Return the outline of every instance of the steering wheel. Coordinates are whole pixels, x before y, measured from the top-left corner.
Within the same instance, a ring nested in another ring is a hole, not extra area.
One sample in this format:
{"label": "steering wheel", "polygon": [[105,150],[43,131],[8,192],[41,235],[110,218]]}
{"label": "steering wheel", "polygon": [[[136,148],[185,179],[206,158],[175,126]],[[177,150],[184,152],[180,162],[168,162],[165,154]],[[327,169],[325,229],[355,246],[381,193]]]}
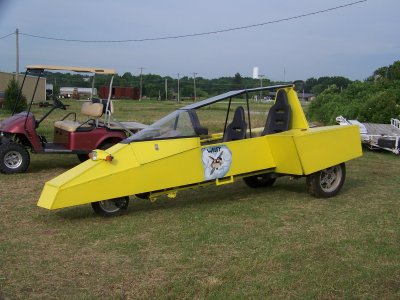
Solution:
{"label": "steering wheel", "polygon": [[65,110],[66,110],[66,107],[58,98],[54,97],[53,98],[54,105],[57,109],[58,108]]}

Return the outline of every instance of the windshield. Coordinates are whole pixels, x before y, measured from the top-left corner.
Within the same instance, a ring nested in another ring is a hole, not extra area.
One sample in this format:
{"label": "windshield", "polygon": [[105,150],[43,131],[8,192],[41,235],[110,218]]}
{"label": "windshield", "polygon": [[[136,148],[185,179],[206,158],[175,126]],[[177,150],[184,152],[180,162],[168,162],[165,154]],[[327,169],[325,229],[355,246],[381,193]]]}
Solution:
{"label": "windshield", "polygon": [[126,140],[128,142],[142,140],[149,140],[170,138],[181,137],[188,137],[196,135],[188,110],[177,110],[161,119],[157,121],[148,127],[144,129],[133,135]]}

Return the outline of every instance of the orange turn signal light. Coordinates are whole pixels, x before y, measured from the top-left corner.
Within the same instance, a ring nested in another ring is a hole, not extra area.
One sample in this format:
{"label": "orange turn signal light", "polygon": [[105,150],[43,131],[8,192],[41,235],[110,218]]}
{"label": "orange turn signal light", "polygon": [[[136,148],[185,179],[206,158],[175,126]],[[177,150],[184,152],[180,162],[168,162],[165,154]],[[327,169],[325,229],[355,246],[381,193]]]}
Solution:
{"label": "orange turn signal light", "polygon": [[113,156],[110,154],[102,150],[94,150],[89,154],[89,158],[94,161],[100,160],[104,160],[110,162],[113,160]]}

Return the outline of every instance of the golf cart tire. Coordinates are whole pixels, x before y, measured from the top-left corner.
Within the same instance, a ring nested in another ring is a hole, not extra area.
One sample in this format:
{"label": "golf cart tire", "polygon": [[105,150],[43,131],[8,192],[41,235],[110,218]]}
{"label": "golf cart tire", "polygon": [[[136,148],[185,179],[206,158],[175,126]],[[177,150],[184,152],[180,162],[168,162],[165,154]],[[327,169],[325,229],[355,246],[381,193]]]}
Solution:
{"label": "golf cart tire", "polygon": [[92,202],[91,205],[95,213],[103,217],[112,217],[119,216],[125,212],[126,211],[129,204],[129,196],[125,196],[123,197],[115,198],[113,199],[95,202]]}
{"label": "golf cart tire", "polygon": [[18,143],[11,142],[11,143],[0,144],[0,172],[6,174],[23,173],[28,169],[30,162],[30,157],[29,153],[26,148],[22,145]]}
{"label": "golf cart tire", "polygon": [[331,167],[311,174],[306,177],[306,183],[308,192],[313,196],[319,198],[327,198],[332,197],[338,194],[343,186],[345,180],[346,174],[346,170],[345,163],[342,163]]}
{"label": "golf cart tire", "polygon": [[89,159],[89,155],[87,154],[77,154],[77,156],[80,162],[83,162]]}
{"label": "golf cart tire", "polygon": [[275,183],[276,179],[277,178],[272,177],[270,172],[265,174],[256,175],[252,176],[243,178],[243,180],[247,186],[252,187],[250,188],[255,188],[270,187]]}

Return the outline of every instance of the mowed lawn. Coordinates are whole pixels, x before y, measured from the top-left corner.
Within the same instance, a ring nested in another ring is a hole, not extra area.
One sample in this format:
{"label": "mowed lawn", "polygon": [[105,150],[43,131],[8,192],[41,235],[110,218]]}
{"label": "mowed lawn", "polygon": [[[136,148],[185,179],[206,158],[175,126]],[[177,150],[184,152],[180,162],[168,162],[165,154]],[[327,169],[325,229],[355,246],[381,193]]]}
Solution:
{"label": "mowed lawn", "polygon": [[[10,176],[0,174],[0,299],[205,299],[338,298],[374,298],[399,299],[400,293],[400,157],[392,154],[364,151],[363,157],[347,163],[347,178],[342,192],[333,199],[315,199],[305,192],[305,178],[293,180],[288,177],[279,178],[272,188],[251,189],[241,181],[219,187],[213,186],[179,192],[176,199],[161,197],[153,203],[132,196],[127,214],[116,218],[102,218],[95,215],[89,204],[56,211],[48,211],[35,206],[45,182],[77,164],[77,158],[72,155],[32,155],[32,161],[27,173]],[[151,121],[180,105],[174,104],[132,104],[132,109],[122,109],[125,113],[132,111],[139,122]]]}

